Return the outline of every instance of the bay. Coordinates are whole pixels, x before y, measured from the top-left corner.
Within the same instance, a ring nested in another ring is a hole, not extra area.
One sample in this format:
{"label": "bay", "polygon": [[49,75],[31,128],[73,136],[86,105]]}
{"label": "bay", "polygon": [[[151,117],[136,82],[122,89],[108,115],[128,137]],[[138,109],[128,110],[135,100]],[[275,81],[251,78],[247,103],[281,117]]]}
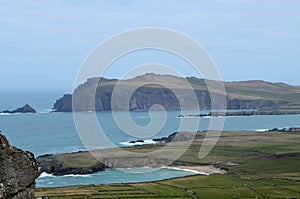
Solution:
{"label": "bay", "polygon": [[[53,154],[73,152],[85,150],[85,148],[81,142],[80,137],[77,133],[72,113],[39,113],[35,114],[4,114],[0,115],[0,129],[4,135],[8,138],[12,145],[32,152],[37,156],[47,154]],[[225,120],[224,131],[252,131],[266,129],[278,128],[299,127],[300,125],[300,115],[278,115],[274,116],[242,116],[226,117]],[[115,122],[111,111],[105,112],[98,112],[99,123],[109,140],[116,146],[126,146],[129,141],[140,139],[139,137],[134,137],[123,132]],[[167,136],[178,130],[182,118],[177,117],[180,113],[180,111],[167,111],[167,119],[162,129],[156,134],[145,139],[150,139]],[[149,124],[150,120],[149,114],[146,112],[131,112],[132,120],[139,125],[143,126]],[[184,118],[184,120],[199,120],[200,124],[198,130],[202,131],[208,129],[211,118]],[[99,145],[99,148],[107,148],[104,142],[103,146]],[[81,113],[84,114],[93,114],[91,113]],[[142,137],[143,132],[140,132]]]}
{"label": "bay", "polygon": [[[39,112],[35,114],[0,114],[0,129],[4,135],[8,138],[11,144],[21,149],[33,152],[36,156],[48,154],[66,153],[87,150],[81,141],[80,136],[77,132],[72,113],[50,113],[51,104],[49,100],[44,101],[38,98],[31,101],[33,105]],[[84,184],[117,183],[134,182],[147,181],[158,180],[189,175],[194,175],[194,173],[187,171],[181,171],[163,168],[165,169],[153,171],[149,168],[143,168],[138,173],[132,168],[134,172],[128,172],[128,170],[109,170],[91,175],[77,176],[72,175],[57,177],[43,174],[37,181],[37,187],[44,187],[63,186]],[[300,115],[279,115],[273,116],[242,116],[226,117],[223,131],[260,131],[266,129],[296,127],[300,127]],[[137,137],[128,134],[121,130],[115,121],[111,110],[104,112],[96,112],[99,124],[107,137],[115,146],[121,147],[131,145],[129,141],[141,139]],[[179,111],[166,111],[167,118],[162,128],[155,134],[142,139],[149,141],[154,138],[158,138],[166,136],[178,131],[180,125],[183,120],[190,121],[199,120],[198,130],[202,131],[207,129],[212,118],[195,118],[191,117],[183,118],[177,118],[182,113]],[[134,111],[129,113],[133,122],[143,127],[151,124],[151,119],[147,111]],[[14,104],[12,99],[12,105],[6,107],[5,104],[9,104],[9,98],[2,105],[2,111],[7,107],[16,108],[22,105],[20,99]],[[100,143],[98,148],[107,148],[106,143]],[[199,114],[199,111],[190,111],[189,114]],[[141,130],[138,135],[142,137],[145,132]],[[94,114],[87,112],[83,112],[79,114]],[[124,114],[124,112],[119,112],[115,114]],[[201,113],[206,113],[209,111],[201,111]],[[139,177],[143,174],[143,178]]]}

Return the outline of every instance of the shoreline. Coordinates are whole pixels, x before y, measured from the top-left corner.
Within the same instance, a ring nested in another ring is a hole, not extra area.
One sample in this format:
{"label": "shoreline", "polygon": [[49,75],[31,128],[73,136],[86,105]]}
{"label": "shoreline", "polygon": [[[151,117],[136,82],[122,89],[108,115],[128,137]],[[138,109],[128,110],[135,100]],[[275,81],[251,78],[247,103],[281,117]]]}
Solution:
{"label": "shoreline", "polygon": [[[73,197],[90,199],[98,197],[99,198],[154,198],[185,198],[188,196],[202,196],[209,199],[212,194],[216,198],[222,198],[226,194],[232,198],[239,193],[241,198],[260,197],[259,193],[264,193],[267,198],[299,198],[299,194],[298,190],[300,177],[299,162],[300,154],[299,147],[300,129],[296,128],[291,132],[270,131],[265,133],[257,132],[227,132],[222,135],[213,152],[203,159],[198,158],[199,147],[204,139],[199,135],[184,155],[179,158],[177,162],[168,167],[170,169],[191,171],[191,176],[177,177],[151,181],[146,179],[143,175],[137,174],[136,178],[147,181],[141,182],[129,182],[105,184],[105,180],[100,180],[95,183],[88,183],[88,185],[74,185],[58,186],[46,188],[36,188],[36,197],[47,196],[62,199]],[[70,167],[83,166],[85,159],[88,164],[91,160],[86,152],[76,154],[66,154],[59,157],[66,168]],[[144,150],[144,152],[152,151],[160,148],[161,145],[145,145],[141,147],[130,147],[126,149],[133,152]],[[218,174],[221,170],[226,170],[227,174]],[[125,164],[126,158],[120,161]],[[173,146],[180,146],[180,143],[177,144]],[[287,190],[287,186],[292,188]],[[216,173],[209,175],[207,173]],[[106,152],[114,152],[110,150]],[[76,160],[80,160],[79,164]]]}
{"label": "shoreline", "polygon": [[[164,178],[148,179],[139,180],[141,179],[131,180],[125,182],[121,180],[120,182],[116,181],[95,183],[86,183],[84,179],[91,179],[95,177],[96,180],[100,176],[102,176],[101,172],[91,174],[79,175],[70,174],[61,176],[56,176],[42,172],[36,183],[40,185],[35,188],[40,189],[52,189],[73,187],[80,186],[88,186],[92,185],[99,186],[109,186],[120,185],[133,184],[150,183],[163,182],[161,181],[171,180],[182,179],[193,176],[211,176],[215,174],[219,175],[223,175],[227,174],[227,171],[217,168],[212,165],[206,165],[204,166],[165,166],[157,168],[145,167],[143,168],[147,169],[143,172],[137,173],[134,171],[126,171],[126,169],[137,169],[139,172],[141,168],[136,167],[134,168],[126,168],[124,171],[124,168],[112,168],[105,171],[115,172],[115,170],[126,173],[128,172],[134,174],[150,173],[159,171],[160,172],[170,172],[170,176]],[[77,181],[76,185],[71,183],[72,184],[66,185],[67,184],[62,185],[58,185],[52,186],[54,184],[43,185],[38,183],[39,181],[43,183],[47,182],[49,180],[54,182],[58,180],[66,178],[70,179],[70,177]],[[181,174],[177,176],[176,171],[181,172],[185,172],[184,176]],[[171,173],[176,172],[173,174]],[[155,173],[152,174],[155,175]]]}
{"label": "shoreline", "polygon": [[227,171],[225,169],[221,169],[213,166],[214,165],[208,165],[204,166],[177,166],[165,167],[169,169],[182,170],[191,172],[195,172],[197,174],[204,175],[221,174],[227,174]]}
{"label": "shoreline", "polygon": [[[145,155],[127,158],[124,154],[120,153],[113,148],[108,149],[103,149],[95,150],[92,154],[88,151],[80,151],[71,153],[59,154],[48,154],[37,157],[37,161],[39,162],[41,168],[41,172],[45,172],[49,174],[53,174],[55,176],[59,176],[71,174],[77,175],[91,174],[103,171],[110,168],[129,168],[142,167],[146,166],[155,168],[160,167],[177,167],[177,168],[194,170],[198,172],[215,173],[222,174],[223,172],[213,167],[206,167],[202,165],[212,165],[211,163],[199,165],[191,164],[183,160],[178,160],[173,163],[167,159],[159,159]],[[183,143],[192,139],[202,142],[205,137],[205,131],[201,131],[196,134],[188,132],[181,132],[173,133],[167,137],[153,140],[156,144],[141,144],[132,143],[133,146],[122,147],[124,150],[135,151],[143,148],[143,150],[153,150],[158,149],[166,144],[173,142],[177,144]],[[282,133],[282,134],[298,132],[300,131],[300,127],[290,127],[292,128],[274,129],[243,132],[250,136],[257,135],[267,135],[271,133]],[[226,132],[226,134],[234,133],[235,134],[239,132]],[[103,161],[98,160],[93,156],[95,155]],[[249,132],[253,132],[252,134],[248,134]],[[184,166],[177,166],[179,165],[186,165]],[[108,156],[104,154],[109,154]]]}

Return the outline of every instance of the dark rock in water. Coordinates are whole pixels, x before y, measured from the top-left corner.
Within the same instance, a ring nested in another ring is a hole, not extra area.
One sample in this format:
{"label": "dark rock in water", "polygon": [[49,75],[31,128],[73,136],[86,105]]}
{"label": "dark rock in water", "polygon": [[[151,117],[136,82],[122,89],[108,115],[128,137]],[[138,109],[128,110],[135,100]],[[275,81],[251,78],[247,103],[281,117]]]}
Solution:
{"label": "dark rock in water", "polygon": [[133,144],[138,143],[144,143],[144,140],[138,140],[136,141],[130,141],[129,143]]}
{"label": "dark rock in water", "polygon": [[196,136],[192,133],[180,132],[177,132],[173,133],[167,137],[165,137],[154,139],[152,140],[158,143],[166,143],[173,142],[186,141],[193,140],[195,137]]}
{"label": "dark rock in water", "polygon": [[268,131],[275,132],[291,133],[295,132],[299,132],[300,130],[300,128],[294,127],[290,127],[292,128],[286,128],[280,129],[276,128],[268,130]]}
{"label": "dark rock in water", "polygon": [[36,113],[36,110],[29,105],[27,104],[25,105],[24,106],[13,111],[15,113]]}
{"label": "dark rock in water", "polygon": [[36,161],[33,154],[29,152],[25,152],[21,150],[10,145],[6,137],[0,134],[0,198],[11,199],[33,199],[34,197],[35,179],[40,175],[37,162]]}
{"label": "dark rock in water", "polygon": [[36,113],[36,110],[29,105],[28,104],[24,105],[24,106],[12,111],[7,110],[2,112],[0,112],[1,113]]}

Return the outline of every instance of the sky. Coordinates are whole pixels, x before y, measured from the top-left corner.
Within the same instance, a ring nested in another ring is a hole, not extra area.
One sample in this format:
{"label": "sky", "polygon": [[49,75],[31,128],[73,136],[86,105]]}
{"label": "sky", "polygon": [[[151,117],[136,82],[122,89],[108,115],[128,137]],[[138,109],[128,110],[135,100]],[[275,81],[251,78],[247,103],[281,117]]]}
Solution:
{"label": "sky", "polygon": [[[300,11],[300,1],[296,0],[191,0],[125,0],[45,0],[41,1],[31,0],[0,0],[0,90],[57,89],[55,90],[71,91],[81,65],[93,49],[102,42],[113,35],[132,29],[146,27],[155,27],[171,29],[182,33],[198,42],[207,52],[217,66],[223,80],[228,81],[234,81],[258,79],[274,82],[283,82],[294,85],[300,85]],[[176,57],[163,53],[149,51],[130,55],[120,60],[108,70],[105,76],[109,78],[119,78],[130,66],[152,62],[167,64],[178,69],[183,76],[197,76],[192,69]]]}

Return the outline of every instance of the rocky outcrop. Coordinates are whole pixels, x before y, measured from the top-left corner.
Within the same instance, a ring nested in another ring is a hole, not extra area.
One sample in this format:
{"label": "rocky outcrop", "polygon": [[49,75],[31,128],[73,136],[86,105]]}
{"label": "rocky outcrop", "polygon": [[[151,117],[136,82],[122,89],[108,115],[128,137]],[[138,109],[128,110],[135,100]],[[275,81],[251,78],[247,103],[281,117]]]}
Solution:
{"label": "rocky outcrop", "polygon": [[56,101],[53,108],[55,110],[53,111],[64,112],[71,112],[72,110],[72,95],[70,94],[65,94],[64,96]]}
{"label": "rocky outcrop", "polygon": [[300,132],[300,128],[294,127],[290,127],[292,128],[286,128],[280,129],[276,128],[268,130],[268,131],[272,132],[276,132],[291,133]]}
{"label": "rocky outcrop", "polygon": [[35,180],[39,175],[38,166],[33,154],[29,152],[25,152],[15,147],[11,146],[5,136],[0,134],[0,198],[9,199],[33,199],[34,197]]}
{"label": "rocky outcrop", "polygon": [[11,114],[16,113],[36,113],[36,110],[29,105],[27,104],[25,105],[24,106],[12,111],[6,110],[2,112],[0,112],[1,113],[13,113]]}
{"label": "rocky outcrop", "polygon": [[[56,176],[60,176],[64,175],[73,174],[79,175],[96,173],[97,172],[102,171],[106,168],[105,165],[100,162],[96,162],[95,164],[91,164],[90,166],[80,167],[76,167],[68,165],[64,165],[63,161],[60,157],[59,155],[49,154],[37,157],[37,161],[39,164],[41,173],[46,172],[44,173],[52,174]],[[89,156],[89,152],[78,152],[72,154],[81,154],[83,153]]]}
{"label": "rocky outcrop", "polygon": [[175,142],[179,142],[192,140],[196,137],[194,136],[199,136],[199,134],[197,135],[194,134],[189,132],[177,132],[173,133],[167,137],[165,137],[154,139],[152,140],[158,143],[164,143]]}

